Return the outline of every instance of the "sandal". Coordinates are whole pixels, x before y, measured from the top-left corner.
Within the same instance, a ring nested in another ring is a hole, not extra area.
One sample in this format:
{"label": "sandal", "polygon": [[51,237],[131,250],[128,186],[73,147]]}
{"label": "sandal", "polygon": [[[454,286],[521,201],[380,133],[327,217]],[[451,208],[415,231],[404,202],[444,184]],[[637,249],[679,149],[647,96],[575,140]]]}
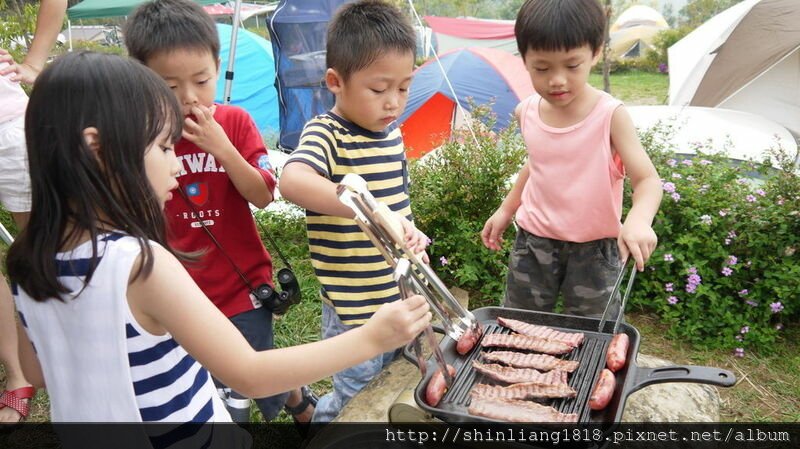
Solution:
{"label": "sandal", "polygon": [[309,405],[316,407],[319,399],[307,385],[300,388],[301,394],[301,400],[299,404],[295,406],[284,405],[285,411],[292,416],[297,430],[303,437],[307,437],[311,423],[312,422],[299,422],[295,416],[303,413],[307,409]]}
{"label": "sandal", "polygon": [[24,421],[27,417],[30,411],[30,403],[36,392],[35,388],[32,386],[27,386],[12,390],[4,390],[0,395],[0,409],[7,407],[11,408],[21,415],[20,422]]}

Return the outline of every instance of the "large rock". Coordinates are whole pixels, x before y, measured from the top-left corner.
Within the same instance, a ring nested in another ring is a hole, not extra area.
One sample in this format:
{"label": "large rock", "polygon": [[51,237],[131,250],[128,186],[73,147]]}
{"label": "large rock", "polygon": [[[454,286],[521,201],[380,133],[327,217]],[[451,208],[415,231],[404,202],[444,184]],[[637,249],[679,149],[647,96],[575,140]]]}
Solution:
{"label": "large rock", "polygon": [[[649,386],[630,395],[626,402],[622,418],[622,422],[719,422],[720,414],[720,397],[716,387],[694,383],[663,383]],[[639,354],[637,360],[638,366],[651,368],[674,365],[674,363],[649,355]]]}

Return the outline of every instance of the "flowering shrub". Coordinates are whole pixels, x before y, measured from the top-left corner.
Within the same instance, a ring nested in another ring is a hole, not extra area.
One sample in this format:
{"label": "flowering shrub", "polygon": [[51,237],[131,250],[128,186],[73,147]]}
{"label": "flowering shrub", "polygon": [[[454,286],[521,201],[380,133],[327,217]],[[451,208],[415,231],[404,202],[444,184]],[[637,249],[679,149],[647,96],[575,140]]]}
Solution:
{"label": "flowering shrub", "polygon": [[[411,201],[417,226],[433,239],[428,251],[433,268],[446,284],[458,286],[470,291],[474,300],[472,305],[498,305],[504,291],[508,251],[513,241],[513,226],[508,229],[504,242],[506,250],[496,252],[487,250],[481,242],[479,234],[485,222],[497,208],[509,189],[509,179],[518,172],[525,156],[524,145],[514,127],[497,134],[491,132],[492,121],[485,107],[473,108],[472,115],[487,121],[476,124],[476,140],[468,130],[456,131],[450,140],[429,156],[410,163]],[[477,292],[483,298],[475,298]]]}
{"label": "flowering shrub", "polygon": [[800,245],[800,179],[795,172],[794,161],[797,155],[789,155],[781,150],[771,150],[767,161],[733,164],[725,155],[698,143],[696,156],[681,158],[665,150],[663,128],[642,135],[642,140],[661,175],[664,198],[653,226],[659,238],[659,246],[649,262],[648,273],[637,280],[630,302],[655,311],[670,324],[673,336],[699,344],[730,349],[735,356],[743,356],[747,349],[768,349],[775,341],[784,325],[800,318],[800,258],[795,254]]}

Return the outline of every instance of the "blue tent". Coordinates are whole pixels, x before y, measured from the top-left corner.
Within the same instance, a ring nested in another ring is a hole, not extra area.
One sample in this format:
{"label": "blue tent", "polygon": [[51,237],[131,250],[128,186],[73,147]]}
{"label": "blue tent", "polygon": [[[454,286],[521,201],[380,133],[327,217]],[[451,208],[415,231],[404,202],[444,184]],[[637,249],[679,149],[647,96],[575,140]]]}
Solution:
{"label": "blue tent", "polygon": [[340,6],[353,0],[281,0],[271,18],[269,24],[269,30],[276,60],[277,74],[276,84],[279,96],[280,108],[280,133],[279,146],[285,150],[290,151],[296,148],[304,125],[309,119],[328,110],[333,106],[334,98],[325,85],[324,76],[326,69],[325,57],[327,26],[331,17]]}
{"label": "blue tent", "polygon": [[[237,37],[234,66],[234,77],[231,89],[231,104],[242,107],[250,113],[261,133],[277,133],[280,129],[277,92],[274,85],[275,79],[275,68],[272,47],[269,41],[251,32],[240,28]],[[225,24],[217,24],[221,46],[220,51],[220,58],[222,62],[221,73],[217,83],[217,97],[215,101],[219,103],[223,102],[225,80],[223,74],[229,57],[232,26]]]}

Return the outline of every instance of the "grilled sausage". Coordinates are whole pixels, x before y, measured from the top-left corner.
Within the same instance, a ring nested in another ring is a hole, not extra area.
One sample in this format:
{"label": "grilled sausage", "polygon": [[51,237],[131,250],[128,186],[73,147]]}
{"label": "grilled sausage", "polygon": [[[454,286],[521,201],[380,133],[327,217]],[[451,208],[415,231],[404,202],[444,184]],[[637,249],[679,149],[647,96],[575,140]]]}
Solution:
{"label": "grilled sausage", "polygon": [[461,355],[464,355],[470,352],[475,346],[480,339],[482,335],[482,328],[479,323],[476,328],[472,329],[468,329],[461,337],[458,341],[456,347],[457,352]]}
{"label": "grilled sausage", "polygon": [[608,369],[604,369],[601,373],[597,383],[589,399],[589,405],[592,410],[602,410],[607,406],[613,394],[616,384],[614,373]]}
{"label": "grilled sausage", "polygon": [[620,333],[613,337],[610,343],[607,351],[606,362],[607,366],[612,372],[616,372],[625,366],[627,353],[629,345],[629,339],[628,335],[624,333]]}
{"label": "grilled sausage", "polygon": [[[446,392],[447,388],[446,382],[443,374],[440,369],[438,369],[433,375],[428,383],[426,390],[426,402],[433,407],[437,406]],[[448,364],[447,368],[453,378],[457,372],[454,367]]]}

